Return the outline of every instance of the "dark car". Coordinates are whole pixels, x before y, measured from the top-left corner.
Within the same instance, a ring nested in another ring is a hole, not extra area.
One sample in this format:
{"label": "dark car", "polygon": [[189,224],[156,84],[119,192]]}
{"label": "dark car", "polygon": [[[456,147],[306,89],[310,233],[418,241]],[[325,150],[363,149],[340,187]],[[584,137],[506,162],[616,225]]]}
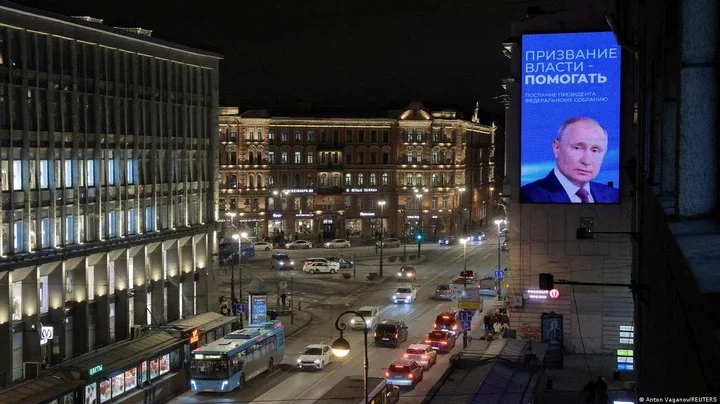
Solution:
{"label": "dark car", "polygon": [[440,239],[438,242],[441,245],[455,245],[459,244],[459,240],[455,237],[449,236],[451,237],[445,237]]}
{"label": "dark car", "polygon": [[408,280],[413,281],[415,281],[417,275],[416,270],[414,266],[406,265],[408,266],[402,266],[397,274],[397,277],[398,281]]}
{"label": "dark car", "polygon": [[394,347],[398,347],[403,342],[407,340],[408,336],[408,328],[404,322],[393,320],[384,320],[377,325],[374,334],[375,345],[390,345]]}
{"label": "dark car", "polygon": [[440,353],[449,353],[455,346],[455,338],[453,334],[447,331],[436,331],[438,330],[428,333],[424,342],[425,344],[429,345]]}
{"label": "dark car", "polygon": [[414,386],[423,379],[424,368],[417,364],[415,360],[398,359],[393,362],[386,372],[385,376],[388,384],[403,386]]}
{"label": "dark car", "polygon": [[509,251],[509,247],[510,248],[507,240],[506,240],[502,243],[501,248],[501,250],[504,251]]}
{"label": "dark car", "polygon": [[433,327],[433,331],[446,331],[450,333],[454,336],[459,332],[460,328],[460,324],[457,312],[451,312],[444,312],[438,315],[435,320]]}
{"label": "dark car", "polygon": [[435,291],[432,297],[437,300],[453,300],[456,295],[455,290],[448,284],[441,284],[437,286]]}
{"label": "dark car", "polygon": [[327,257],[327,259],[334,262],[338,262],[340,264],[340,268],[353,268],[354,264],[354,262],[348,259],[343,258],[339,257]]}
{"label": "dark car", "polygon": [[457,279],[457,282],[462,283],[466,282],[470,283],[474,282],[475,278],[475,273],[472,271],[468,270],[464,270],[460,272],[460,274]]}
{"label": "dark car", "polygon": [[275,253],[277,254],[272,254],[271,259],[271,265],[272,269],[281,270],[293,270],[295,265],[288,255],[283,253]]}
{"label": "dark car", "polygon": [[470,240],[475,241],[485,241],[486,237],[484,233],[482,232],[478,232],[473,234],[469,237]]}

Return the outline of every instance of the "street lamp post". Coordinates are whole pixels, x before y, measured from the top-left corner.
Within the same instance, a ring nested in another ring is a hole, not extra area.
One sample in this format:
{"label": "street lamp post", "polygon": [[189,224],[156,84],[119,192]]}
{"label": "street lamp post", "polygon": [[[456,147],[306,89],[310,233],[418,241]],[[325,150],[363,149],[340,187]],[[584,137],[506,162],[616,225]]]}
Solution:
{"label": "street lamp post", "polygon": [[[245,232],[238,234],[232,234],[233,239],[238,240],[239,248],[238,257],[239,277],[238,275],[239,287],[239,291],[238,300],[242,300],[242,274],[241,270],[242,250],[242,239],[247,238],[248,234]],[[235,300],[234,277],[234,265],[231,271],[231,297],[234,305]]]}
{"label": "street lamp post", "polygon": [[384,231],[384,207],[386,203],[385,201],[379,201],[378,203],[381,209],[381,214],[380,221],[381,219],[380,228],[380,252],[379,273],[379,277],[383,277],[383,251],[384,247],[383,243]]}
{"label": "street lamp post", "polygon": [[347,356],[350,350],[350,345],[348,341],[343,338],[343,333],[347,326],[345,323],[339,323],[342,317],[347,314],[352,314],[359,317],[362,321],[364,326],[363,328],[364,336],[364,369],[363,380],[364,400],[365,404],[368,404],[368,370],[369,366],[368,363],[368,327],[365,318],[359,313],[355,311],[345,311],[339,315],[339,316],[336,320],[335,325],[336,329],[340,331],[340,337],[332,343],[332,350],[335,355],[341,358]]}
{"label": "street lamp post", "polygon": [[[464,274],[467,270],[467,261],[466,248],[468,240],[467,238],[464,238],[459,241],[463,244],[464,269]],[[467,278],[468,277],[464,276],[464,287],[468,286],[467,285]]]}
{"label": "street lamp post", "polygon": [[416,235],[418,246],[418,259],[420,258],[421,250],[421,243],[423,232],[422,209],[422,200],[423,194],[421,193],[417,193],[416,196],[418,198],[419,210],[418,232]]}
{"label": "street lamp post", "polygon": [[[497,236],[498,244],[497,248],[498,256],[497,254],[498,260],[498,266],[497,268],[499,272],[501,269],[501,254],[500,231],[500,226],[504,221],[499,219],[494,221],[497,226]],[[502,292],[501,283],[501,279],[497,277],[497,291],[498,301],[502,300],[501,294]]]}

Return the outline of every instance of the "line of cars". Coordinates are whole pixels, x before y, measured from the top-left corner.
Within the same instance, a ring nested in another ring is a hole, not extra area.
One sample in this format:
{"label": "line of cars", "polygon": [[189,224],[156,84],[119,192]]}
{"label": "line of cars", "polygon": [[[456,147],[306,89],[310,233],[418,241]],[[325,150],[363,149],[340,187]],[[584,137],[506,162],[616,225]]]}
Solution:
{"label": "line of cars", "polygon": [[[349,259],[341,257],[314,257],[304,260],[302,268],[303,272],[307,272],[311,274],[328,273],[332,274],[337,273],[340,269],[349,268],[353,268],[354,262]],[[271,268],[275,270],[294,270],[296,267],[295,262],[285,253],[273,253],[270,260],[271,262]]]}

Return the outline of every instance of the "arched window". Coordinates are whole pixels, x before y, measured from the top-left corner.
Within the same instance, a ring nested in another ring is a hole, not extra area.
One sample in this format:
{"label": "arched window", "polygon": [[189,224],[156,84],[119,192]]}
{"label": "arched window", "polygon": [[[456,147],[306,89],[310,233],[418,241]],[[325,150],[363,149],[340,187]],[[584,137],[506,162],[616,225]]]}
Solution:
{"label": "arched window", "polygon": [[308,174],[307,177],[307,183],[306,181],[307,186],[312,187],[316,186],[315,185],[315,178],[313,174]]}
{"label": "arched window", "polygon": [[262,153],[260,152],[256,152],[256,163],[254,164],[262,164]]}
{"label": "arched window", "polygon": [[282,174],[281,178],[281,182],[280,184],[281,188],[286,188],[288,187],[289,179],[287,174]]}
{"label": "arched window", "polygon": [[255,182],[254,180],[255,178],[253,174],[250,174],[248,177],[248,187],[250,188],[254,188]]}
{"label": "arched window", "polygon": [[416,175],[416,186],[421,187],[423,186],[423,181],[422,174],[418,173]]}
{"label": "arched window", "polygon": [[270,174],[272,175],[268,175],[268,185],[269,187],[273,187],[275,184],[274,179],[274,175]]}
{"label": "arched window", "polygon": [[433,172],[431,182],[432,180],[432,185],[433,187],[437,187],[438,185],[438,174]]}
{"label": "arched window", "polygon": [[358,174],[357,179],[357,185],[359,186],[363,186],[364,184],[364,174]]}
{"label": "arched window", "polygon": [[230,187],[233,188],[237,188],[237,176],[235,175],[231,175],[230,178]]}
{"label": "arched window", "polygon": [[344,185],[347,186],[351,186],[352,184],[352,176],[350,173],[346,173],[344,177]]}
{"label": "arched window", "polygon": [[248,154],[249,158],[249,164],[255,164],[254,159],[254,154],[253,152],[249,152]]}
{"label": "arched window", "polygon": [[301,176],[298,174],[296,174],[294,178],[294,187],[296,187],[296,188],[301,186]]}
{"label": "arched window", "polygon": [[376,186],[377,184],[377,177],[375,173],[371,173],[369,177],[369,185],[372,186]]}
{"label": "arched window", "polygon": [[412,151],[408,151],[407,157],[407,161],[408,163],[412,163],[414,158],[414,155]]}
{"label": "arched window", "polygon": [[446,162],[446,152],[444,150],[439,153],[440,163],[443,164]]}
{"label": "arched window", "polygon": [[257,188],[263,188],[263,179],[262,174],[257,174],[256,178],[257,182]]}
{"label": "arched window", "polygon": [[407,187],[412,187],[413,185],[413,176],[411,173],[407,173],[406,176],[406,183]]}
{"label": "arched window", "polygon": [[423,152],[422,148],[417,147],[415,152],[416,154],[416,160],[414,160],[418,163],[422,163],[423,153]]}
{"label": "arched window", "polygon": [[340,179],[339,174],[335,173],[332,178],[332,186],[337,187],[341,186],[340,185]]}
{"label": "arched window", "polygon": [[388,173],[383,173],[382,176],[382,185],[384,186],[388,186],[389,184],[389,177]]}
{"label": "arched window", "polygon": [[433,150],[432,153],[432,164],[438,164],[439,162],[439,157],[438,152],[437,150]]}
{"label": "arched window", "polygon": [[327,185],[327,176],[326,174],[322,174],[320,178],[320,186],[322,187],[326,187]]}

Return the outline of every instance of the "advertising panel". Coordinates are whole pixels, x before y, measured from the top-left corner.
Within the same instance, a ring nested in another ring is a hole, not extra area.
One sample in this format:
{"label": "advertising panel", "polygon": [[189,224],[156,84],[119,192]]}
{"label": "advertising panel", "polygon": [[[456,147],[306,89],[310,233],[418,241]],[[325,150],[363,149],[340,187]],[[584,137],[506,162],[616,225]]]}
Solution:
{"label": "advertising panel", "polygon": [[150,378],[151,380],[159,376],[159,359],[154,359],[156,360],[150,360]]}
{"label": "advertising panel", "polygon": [[135,388],[137,385],[137,375],[136,368],[132,368],[124,373],[125,390],[129,390]]}
{"label": "advertising panel", "polygon": [[249,298],[249,302],[251,311],[250,320],[250,324],[255,324],[262,323],[267,321],[267,295],[251,295]]}
{"label": "advertising panel", "polygon": [[103,403],[109,401],[112,397],[111,381],[109,380],[104,380],[99,383],[100,403]]}
{"label": "advertising panel", "polygon": [[169,372],[170,368],[170,356],[169,354],[165,354],[165,355],[159,358],[159,374],[162,375]]}
{"label": "advertising panel", "polygon": [[97,398],[96,383],[91,383],[85,387],[85,404],[97,404]]}
{"label": "advertising panel", "polygon": [[611,32],[591,32],[585,33],[537,34],[522,35],[522,48],[520,198],[521,203],[541,203],[545,204],[582,203],[619,204],[621,68],[621,50]]}
{"label": "advertising panel", "polygon": [[124,393],[125,389],[124,380],[124,374],[122,373],[113,377],[112,378],[112,393],[113,397],[116,397],[123,393]]}

